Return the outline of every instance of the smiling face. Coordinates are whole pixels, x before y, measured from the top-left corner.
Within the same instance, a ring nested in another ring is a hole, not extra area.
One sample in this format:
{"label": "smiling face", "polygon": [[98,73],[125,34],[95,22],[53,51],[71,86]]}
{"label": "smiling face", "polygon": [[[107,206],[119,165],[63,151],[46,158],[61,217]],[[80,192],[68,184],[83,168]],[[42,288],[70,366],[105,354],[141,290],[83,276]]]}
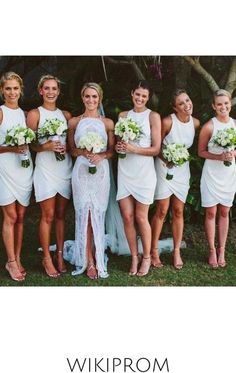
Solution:
{"label": "smiling face", "polygon": [[5,102],[6,103],[12,105],[17,105],[22,92],[21,89],[21,87],[19,83],[16,79],[8,79],[10,80],[6,80],[2,87],[1,92],[4,98]]}
{"label": "smiling face", "polygon": [[98,92],[93,88],[86,88],[83,92],[82,99],[86,109],[90,111],[95,110],[97,110],[100,103],[100,98]]}
{"label": "smiling face", "polygon": [[214,98],[214,102],[212,104],[213,109],[215,110],[216,116],[223,118],[227,118],[228,117],[231,110],[231,100],[229,97],[222,95],[223,96],[218,96]]}
{"label": "smiling face", "polygon": [[144,109],[149,99],[149,90],[141,87],[138,88],[131,92],[132,99],[134,106],[135,109],[140,110]]}
{"label": "smiling face", "polygon": [[176,97],[174,106],[173,107],[177,114],[182,115],[192,115],[193,109],[193,105],[191,100],[187,94],[186,93],[182,93]]}
{"label": "smiling face", "polygon": [[59,90],[58,84],[55,79],[51,79],[44,81],[44,82],[41,88],[39,89],[39,93],[42,97],[44,102],[51,103],[55,103],[60,93],[60,88]]}

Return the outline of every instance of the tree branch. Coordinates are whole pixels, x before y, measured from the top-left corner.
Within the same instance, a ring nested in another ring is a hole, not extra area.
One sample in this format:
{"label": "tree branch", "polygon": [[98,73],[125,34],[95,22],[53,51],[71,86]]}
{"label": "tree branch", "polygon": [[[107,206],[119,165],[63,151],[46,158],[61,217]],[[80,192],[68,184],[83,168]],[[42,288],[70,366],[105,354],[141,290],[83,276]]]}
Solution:
{"label": "tree branch", "polygon": [[218,85],[212,76],[212,75],[207,72],[202,66],[199,61],[199,58],[194,58],[187,56],[183,56],[183,57],[201,77],[205,80],[212,92],[215,92],[219,87]]}
{"label": "tree branch", "polygon": [[236,87],[236,57],[234,57],[231,65],[227,81],[225,88],[226,90],[232,94]]}

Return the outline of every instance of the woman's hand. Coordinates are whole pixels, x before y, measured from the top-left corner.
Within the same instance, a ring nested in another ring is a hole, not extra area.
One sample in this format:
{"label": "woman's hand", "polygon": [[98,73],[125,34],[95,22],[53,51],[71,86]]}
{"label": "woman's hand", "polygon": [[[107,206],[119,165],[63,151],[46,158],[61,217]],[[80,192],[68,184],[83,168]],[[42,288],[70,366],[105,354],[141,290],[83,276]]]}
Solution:
{"label": "woman's hand", "polygon": [[118,141],[115,146],[116,153],[117,152],[124,152],[122,153],[126,152],[125,148],[125,144],[127,144],[123,141]]}
{"label": "woman's hand", "polygon": [[27,152],[28,148],[28,145],[23,145],[19,146],[16,146],[12,147],[12,151],[18,154],[25,154],[23,153]]}
{"label": "woman's hand", "polygon": [[233,150],[231,151],[224,151],[221,155],[221,159],[219,160],[224,161],[229,161],[231,162],[233,160],[234,156],[234,152]]}
{"label": "woman's hand", "polygon": [[117,152],[130,153],[136,153],[137,148],[138,147],[128,142],[122,141],[118,142],[117,142],[116,146],[116,150]]}
{"label": "woman's hand", "polygon": [[45,147],[44,148],[44,150],[49,151],[57,152],[63,154],[66,152],[66,146],[64,145],[59,141],[51,141],[51,140],[41,146]]}
{"label": "woman's hand", "polygon": [[97,165],[102,161],[105,159],[105,153],[90,153],[92,154],[88,154],[87,158],[95,165]]}
{"label": "woman's hand", "polygon": [[174,163],[172,162],[165,161],[166,167],[170,169],[174,167]]}

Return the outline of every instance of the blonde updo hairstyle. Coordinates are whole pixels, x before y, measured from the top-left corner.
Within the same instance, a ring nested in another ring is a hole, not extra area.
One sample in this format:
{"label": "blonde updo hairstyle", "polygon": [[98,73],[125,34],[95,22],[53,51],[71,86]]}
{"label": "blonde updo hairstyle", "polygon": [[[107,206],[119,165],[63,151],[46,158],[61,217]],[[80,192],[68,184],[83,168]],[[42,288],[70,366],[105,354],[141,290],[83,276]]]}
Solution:
{"label": "blonde updo hairstyle", "polygon": [[221,89],[219,89],[215,91],[213,95],[212,101],[213,105],[215,103],[215,99],[218,97],[225,96],[229,98],[231,101],[232,97],[231,95],[227,90]]}
{"label": "blonde updo hairstyle", "polygon": [[100,85],[96,83],[92,82],[89,82],[84,84],[81,90],[81,98],[83,98],[85,90],[88,88],[94,89],[98,94],[99,98],[99,104],[103,103],[102,102],[103,96],[103,91]]}
{"label": "blonde updo hairstyle", "polygon": [[0,83],[0,93],[3,98],[3,90],[5,83],[9,80],[15,80],[19,83],[21,92],[21,96],[23,96],[23,90],[24,86],[23,85],[23,81],[22,79],[17,73],[13,72],[6,72],[1,76]]}
{"label": "blonde updo hairstyle", "polygon": [[58,83],[57,84],[60,91],[61,85],[61,81],[56,77],[52,75],[49,74],[45,75],[41,76],[41,77],[38,84],[38,90],[39,92],[41,88],[42,90],[43,84],[44,86],[45,81],[50,80],[54,80]]}

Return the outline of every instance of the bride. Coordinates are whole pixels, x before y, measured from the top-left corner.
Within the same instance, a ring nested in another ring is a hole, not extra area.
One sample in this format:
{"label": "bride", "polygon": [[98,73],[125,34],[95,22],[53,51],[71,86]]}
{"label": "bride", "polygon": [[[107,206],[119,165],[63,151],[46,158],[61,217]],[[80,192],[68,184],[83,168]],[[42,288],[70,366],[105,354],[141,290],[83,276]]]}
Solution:
{"label": "bride", "polygon": [[[108,159],[112,157],[114,145],[114,125],[112,120],[104,117],[99,114],[99,107],[102,101],[103,93],[101,87],[95,83],[86,83],[81,90],[81,95],[85,110],[83,114],[77,117],[73,117],[69,122],[69,145],[71,154],[76,160],[72,174],[72,188],[76,222],[75,227],[75,244],[69,261],[77,267],[71,274],[76,275],[83,273],[86,269],[87,275],[90,279],[105,278],[108,276],[106,263],[107,259],[105,253],[105,216],[108,203],[110,187],[110,177]],[[78,147],[80,139],[89,133],[95,133],[99,135],[106,144],[100,153],[95,153]],[[93,174],[89,173],[89,166],[96,165],[96,173]]]}

